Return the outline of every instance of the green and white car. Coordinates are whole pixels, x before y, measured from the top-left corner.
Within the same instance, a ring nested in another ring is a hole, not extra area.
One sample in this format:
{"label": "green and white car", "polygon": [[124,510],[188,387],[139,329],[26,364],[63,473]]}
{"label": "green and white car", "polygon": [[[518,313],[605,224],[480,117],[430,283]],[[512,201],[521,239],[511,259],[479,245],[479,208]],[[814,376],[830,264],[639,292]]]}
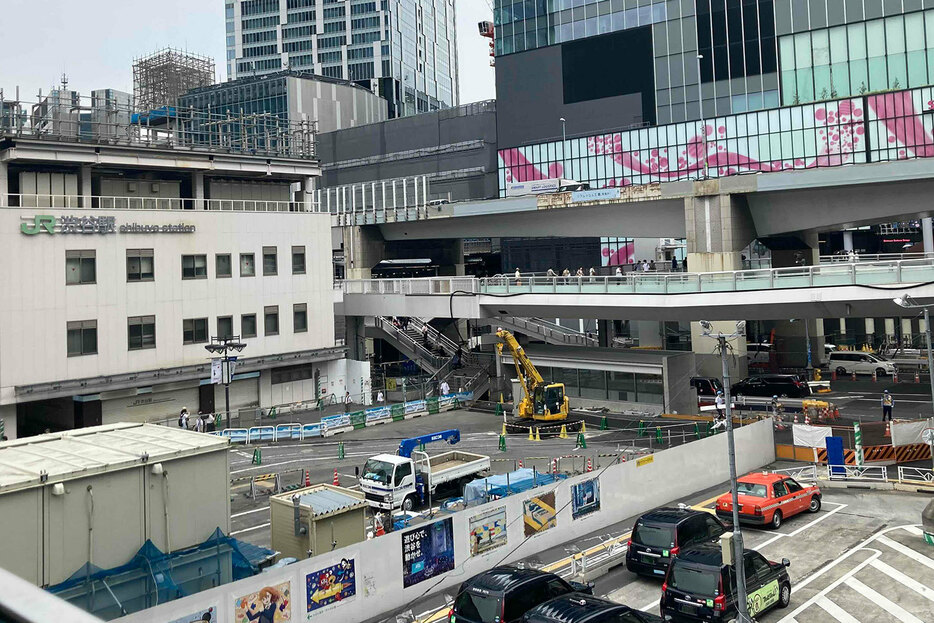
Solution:
{"label": "green and white car", "polygon": [[[721,544],[710,543],[697,546],[680,553],[670,564],[663,587],[660,608],[663,620],[677,622],[729,622],[738,615],[735,591],[736,582],[734,566],[723,564]],[[756,551],[747,548],[744,553],[744,565],[747,593],[748,613],[754,617],[775,607],[783,608],[789,605],[791,597],[791,583],[786,569],[791,563],[786,559],[779,563],[769,561]]]}

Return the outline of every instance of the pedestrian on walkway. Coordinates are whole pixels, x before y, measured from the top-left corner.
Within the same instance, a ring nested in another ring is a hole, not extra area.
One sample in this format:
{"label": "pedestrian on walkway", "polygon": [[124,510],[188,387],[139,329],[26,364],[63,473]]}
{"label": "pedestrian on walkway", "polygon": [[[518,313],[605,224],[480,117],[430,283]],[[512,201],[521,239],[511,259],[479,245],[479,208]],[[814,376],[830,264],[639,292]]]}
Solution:
{"label": "pedestrian on walkway", "polygon": [[726,424],[726,420],[724,411],[725,409],[725,398],[722,390],[718,390],[715,400],[715,406],[717,413],[716,421],[714,423],[714,428],[724,427]]}
{"label": "pedestrian on walkway", "polygon": [[204,418],[203,413],[199,410],[197,418],[195,424],[195,431],[201,433],[199,432],[204,432],[205,426]]}
{"label": "pedestrian on walkway", "polygon": [[894,403],[894,398],[886,388],[883,393],[881,402],[883,413],[882,421],[892,421],[892,415]]}
{"label": "pedestrian on walkway", "polygon": [[442,396],[450,394],[450,387],[446,379],[444,380],[443,380],[440,386],[440,391]]}
{"label": "pedestrian on walkway", "polygon": [[515,285],[520,286],[521,284],[521,274],[519,268],[517,267],[515,271]]}
{"label": "pedestrian on walkway", "polygon": [[615,277],[617,278],[621,278],[623,277],[623,273],[622,272],[621,267],[617,266],[615,272]]}
{"label": "pedestrian on walkway", "polygon": [[647,260],[643,259],[642,264],[642,271],[644,272],[648,272],[649,270],[649,264]]}
{"label": "pedestrian on walkway", "polygon": [[774,421],[773,425],[781,428],[783,419],[783,410],[784,408],[777,395],[773,395],[769,405],[769,408]]}
{"label": "pedestrian on walkway", "polygon": [[562,273],[563,278],[564,277],[563,283],[567,284],[570,283],[570,278],[571,274],[569,269],[567,268],[566,267]]}
{"label": "pedestrian on walkway", "polygon": [[650,271],[655,272],[656,270],[656,264],[654,259],[652,259],[649,264],[649,269]]}
{"label": "pedestrian on walkway", "polygon": [[189,426],[189,413],[187,407],[183,407],[180,412],[178,423],[179,427],[187,430]]}
{"label": "pedestrian on walkway", "polygon": [[594,267],[590,267],[589,270],[589,281],[594,284],[595,280],[596,272]]}
{"label": "pedestrian on walkway", "polygon": [[427,323],[423,323],[421,329],[422,340],[425,347],[428,347],[428,327]]}
{"label": "pedestrian on walkway", "polygon": [[682,268],[683,272],[687,272],[688,268],[688,263],[687,256],[685,256],[685,257],[682,261]]}
{"label": "pedestrian on walkway", "polygon": [[214,413],[209,413],[206,417],[206,432],[212,432],[216,431],[216,427],[215,423],[216,419]]}
{"label": "pedestrian on walkway", "polygon": [[557,275],[555,271],[551,268],[549,267],[546,272],[546,276],[550,278],[555,278]]}
{"label": "pedestrian on walkway", "polygon": [[347,391],[344,398],[344,412],[347,413],[349,412],[352,402],[351,393]]}
{"label": "pedestrian on walkway", "polygon": [[677,259],[673,256],[671,259],[671,271],[673,272],[677,272],[678,270],[678,264]]}
{"label": "pedestrian on walkway", "polygon": [[379,390],[376,397],[377,401],[378,404],[382,404],[384,401],[384,395],[382,391],[383,390]]}

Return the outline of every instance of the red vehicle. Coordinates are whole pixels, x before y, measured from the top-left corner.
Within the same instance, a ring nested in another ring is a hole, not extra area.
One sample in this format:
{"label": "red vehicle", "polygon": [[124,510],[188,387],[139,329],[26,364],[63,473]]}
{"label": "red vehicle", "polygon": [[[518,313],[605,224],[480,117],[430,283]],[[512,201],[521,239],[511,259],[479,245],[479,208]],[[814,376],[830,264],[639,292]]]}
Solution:
{"label": "red vehicle", "polygon": [[[768,525],[777,529],[785,519],[805,511],[816,513],[821,509],[821,491],[816,485],[802,485],[785,474],[762,472],[753,472],[737,479],[740,524],[745,523],[760,525]],[[716,501],[716,515],[723,519],[732,520],[732,506],[730,493],[725,493]]]}

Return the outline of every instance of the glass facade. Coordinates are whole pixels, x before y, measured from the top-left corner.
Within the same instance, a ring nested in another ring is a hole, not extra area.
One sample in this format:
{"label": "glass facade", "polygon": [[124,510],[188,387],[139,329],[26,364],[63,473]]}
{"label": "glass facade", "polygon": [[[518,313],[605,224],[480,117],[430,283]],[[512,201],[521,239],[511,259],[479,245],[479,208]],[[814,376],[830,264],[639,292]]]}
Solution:
{"label": "glass facade", "polygon": [[538,370],[546,382],[564,383],[566,394],[570,397],[599,400],[664,404],[663,380],[661,375],[613,371],[537,366]]}
{"label": "glass facade", "polygon": [[934,88],[925,87],[715,118],[702,123],[691,122],[570,139],[499,150],[499,179],[501,195],[509,182],[562,177],[590,183],[593,188],[635,185],[694,178],[705,173],[711,177],[724,177],[750,172],[763,172],[824,167],[934,156]]}
{"label": "glass facade", "polygon": [[310,71],[323,76],[360,82],[390,101],[390,116],[403,116],[457,105],[456,44],[454,25],[454,0],[356,0],[338,3],[332,0],[238,0],[238,6],[228,3],[227,20],[228,42],[228,74],[231,79],[291,69]]}
{"label": "glass facade", "polygon": [[787,105],[924,85],[934,83],[934,9],[782,36],[779,40],[782,104]]}

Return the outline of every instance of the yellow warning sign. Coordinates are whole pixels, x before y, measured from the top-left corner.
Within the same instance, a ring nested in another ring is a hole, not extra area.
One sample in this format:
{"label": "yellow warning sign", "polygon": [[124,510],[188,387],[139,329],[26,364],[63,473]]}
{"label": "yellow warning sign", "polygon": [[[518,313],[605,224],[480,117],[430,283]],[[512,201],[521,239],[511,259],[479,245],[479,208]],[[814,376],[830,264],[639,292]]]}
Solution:
{"label": "yellow warning sign", "polygon": [[637,467],[641,467],[648,464],[652,463],[654,459],[654,455],[648,455],[637,459],[636,462]]}

